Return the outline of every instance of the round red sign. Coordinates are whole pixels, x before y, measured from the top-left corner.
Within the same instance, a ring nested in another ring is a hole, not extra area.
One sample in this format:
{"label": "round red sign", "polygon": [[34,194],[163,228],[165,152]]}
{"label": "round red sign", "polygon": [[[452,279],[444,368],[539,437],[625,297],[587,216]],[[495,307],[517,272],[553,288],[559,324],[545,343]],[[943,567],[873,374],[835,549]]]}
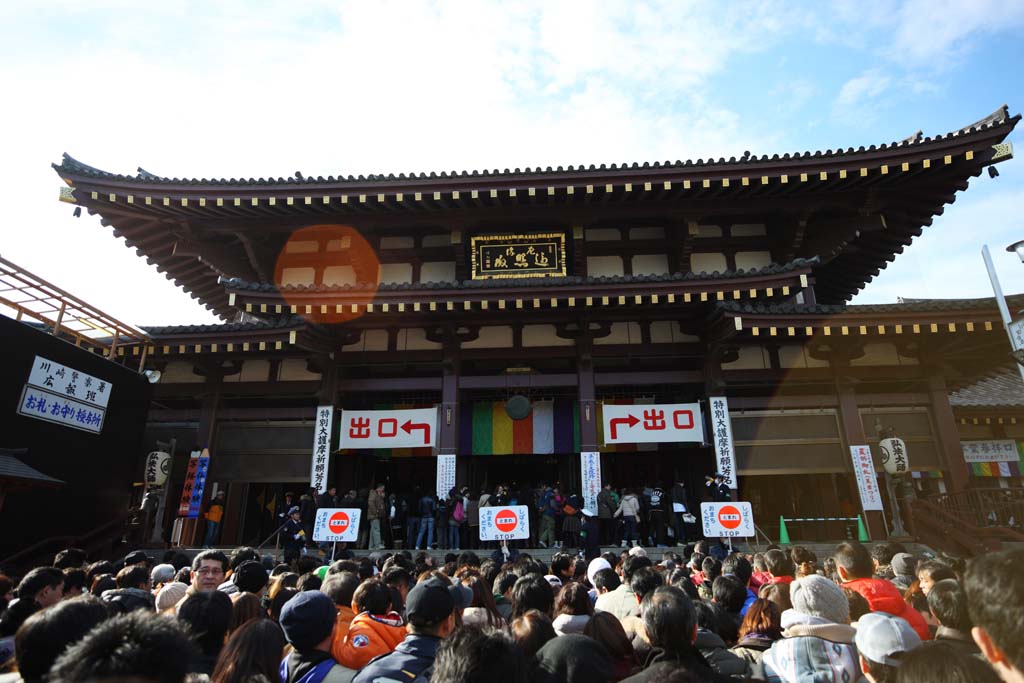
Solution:
{"label": "round red sign", "polygon": [[518,524],[518,517],[515,512],[509,509],[503,509],[496,514],[495,519],[495,525],[498,530],[503,533],[509,533],[515,530]]}
{"label": "round red sign", "polygon": [[718,516],[719,521],[723,527],[730,530],[735,529],[742,523],[742,516],[738,508],[731,505],[726,505],[719,509]]}
{"label": "round red sign", "polygon": [[350,521],[348,514],[342,511],[340,511],[333,514],[329,519],[327,525],[330,533],[338,535],[345,533],[349,527]]}

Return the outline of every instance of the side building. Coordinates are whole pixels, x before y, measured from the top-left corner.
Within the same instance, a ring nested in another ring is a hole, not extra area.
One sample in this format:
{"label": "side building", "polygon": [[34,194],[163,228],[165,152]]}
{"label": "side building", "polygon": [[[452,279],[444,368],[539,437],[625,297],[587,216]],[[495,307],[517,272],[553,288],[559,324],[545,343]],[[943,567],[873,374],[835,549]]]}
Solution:
{"label": "side building", "polygon": [[[879,472],[878,438],[892,432],[905,440],[920,493],[965,491],[971,481],[949,395],[1008,365],[1008,345],[994,300],[918,300],[886,305],[848,305],[849,300],[910,244],[985,168],[1013,157],[1007,138],[1021,117],[1002,109],[963,130],[864,148],[744,158],[600,166],[350,177],[198,180],[107,173],[67,157],[54,169],[67,184],[64,199],[86,208],[158,270],[228,322],[214,325],[145,328],[153,340],[145,349],[122,347],[126,359],[147,352],[147,366],[162,372],[149,413],[149,438],[211,449],[209,480],[227,491],[224,541],[250,541],[274,528],[268,512],[286,491],[308,487],[316,405],[348,410],[440,406],[437,449],[333,451],[328,476],[343,492],[386,482],[391,492],[433,487],[436,453],[457,455],[457,480],[473,487],[553,481],[580,490],[579,452],[600,452],[604,479],[621,486],[686,482],[695,504],[716,464],[711,446],[697,444],[608,445],[600,427],[603,405],[701,402],[714,395],[729,398],[741,500],[750,501],[765,532],[776,533],[778,517],[845,517],[860,511],[850,445],[871,444]],[[529,417],[513,420],[507,402],[518,395],[530,402]],[[171,488],[180,486],[185,466],[178,457]],[[871,513],[872,534],[884,533],[880,516]]]}

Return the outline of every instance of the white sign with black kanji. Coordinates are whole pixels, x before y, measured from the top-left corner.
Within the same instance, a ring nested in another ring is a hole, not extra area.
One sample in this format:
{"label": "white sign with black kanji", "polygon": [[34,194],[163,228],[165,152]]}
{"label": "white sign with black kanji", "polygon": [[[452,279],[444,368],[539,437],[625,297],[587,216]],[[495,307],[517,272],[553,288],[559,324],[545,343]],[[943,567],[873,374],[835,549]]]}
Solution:
{"label": "white sign with black kanji", "polygon": [[723,475],[725,483],[733,490],[738,488],[736,479],[735,452],[727,397],[709,397],[711,428],[715,445],[716,473]]}
{"label": "white sign with black kanji", "polygon": [[40,356],[36,356],[17,409],[18,414],[98,434],[102,430],[107,406],[113,385],[106,381]]}
{"label": "white sign with black kanji", "polygon": [[310,487],[315,489],[319,494],[327,491],[327,479],[329,464],[330,447],[334,408],[333,406],[320,406],[317,410],[316,419],[314,427],[314,440],[310,476]]}

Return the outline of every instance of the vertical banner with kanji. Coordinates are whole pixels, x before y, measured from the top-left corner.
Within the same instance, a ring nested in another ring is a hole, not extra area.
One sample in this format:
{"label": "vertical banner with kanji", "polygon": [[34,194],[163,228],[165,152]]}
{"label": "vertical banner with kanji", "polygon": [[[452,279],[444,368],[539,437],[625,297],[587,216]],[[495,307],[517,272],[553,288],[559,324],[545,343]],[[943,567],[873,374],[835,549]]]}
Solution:
{"label": "vertical banner with kanji", "polygon": [[329,459],[334,408],[333,406],[319,406],[317,410],[314,432],[314,441],[310,474],[310,487],[315,489],[319,493],[325,493],[328,487],[327,482],[328,477]]}
{"label": "vertical banner with kanji", "polygon": [[883,504],[880,491],[878,486],[876,473],[869,445],[854,445],[850,447],[853,463],[853,467],[863,508],[865,511],[874,510],[883,510]]}
{"label": "vertical banner with kanji", "polygon": [[711,424],[711,430],[714,438],[716,465],[716,472],[723,475],[726,484],[733,490],[738,489],[735,462],[735,452],[727,399],[726,397],[709,397]]}
{"label": "vertical banner with kanji", "polygon": [[583,506],[593,512],[597,512],[597,498],[602,488],[601,477],[601,461],[599,452],[581,452],[581,472]]}
{"label": "vertical banner with kanji", "polygon": [[436,485],[436,494],[439,499],[447,499],[452,488],[456,486],[456,454],[439,454],[436,458],[437,462]]}
{"label": "vertical banner with kanji", "polygon": [[192,451],[188,464],[183,490],[178,512],[178,517],[198,518],[201,507],[210,458],[208,448],[201,451]]}
{"label": "vertical banner with kanji", "polygon": [[189,513],[190,504],[195,484],[195,480],[201,451],[196,450],[191,452],[186,471],[182,493],[179,505],[178,514],[179,517],[187,517]]}

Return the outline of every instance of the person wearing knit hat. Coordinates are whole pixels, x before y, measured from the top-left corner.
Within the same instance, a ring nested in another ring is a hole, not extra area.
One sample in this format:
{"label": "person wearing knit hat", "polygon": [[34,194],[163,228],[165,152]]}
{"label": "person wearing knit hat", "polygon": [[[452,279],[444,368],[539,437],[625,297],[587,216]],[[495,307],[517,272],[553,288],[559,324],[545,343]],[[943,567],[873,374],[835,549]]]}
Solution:
{"label": "person wearing knit hat", "polygon": [[890,581],[902,592],[906,592],[916,579],[916,573],[917,559],[912,555],[908,553],[898,553],[893,556],[890,565],[894,575]]}
{"label": "person wearing knit hat", "polygon": [[260,562],[249,560],[240,564],[232,575],[231,580],[239,592],[246,592],[254,594],[258,597],[261,597],[269,581],[269,576],[266,570]]}
{"label": "person wearing knit hat", "polygon": [[281,664],[281,683],[297,683],[301,680],[317,680],[323,683],[339,683],[350,680],[354,672],[343,667],[334,660],[330,653],[333,632],[336,622],[336,609],[332,599],[319,591],[303,591],[291,598],[282,608],[279,623],[287,641],[294,649]]}
{"label": "person wearing knit hat", "polygon": [[159,564],[152,569],[150,575],[151,584],[154,588],[162,584],[168,583],[172,581],[176,572],[174,566],[170,564]]}
{"label": "person wearing knit hat", "polygon": [[808,575],[790,583],[790,594],[793,607],[782,612],[783,639],[775,642],[764,655],[760,664],[754,668],[752,678],[790,683],[813,680],[822,682],[857,681],[860,677],[860,667],[854,642],[856,631],[849,624],[849,606],[846,596],[837,584],[819,575]]}
{"label": "person wearing knit hat", "polygon": [[793,611],[821,618],[829,622],[837,624],[848,624],[850,620],[849,615],[849,603],[841,588],[832,581],[822,576],[814,574],[804,577],[792,583],[790,593]]}
{"label": "person wearing knit hat", "polygon": [[164,612],[173,608],[185,597],[188,586],[180,582],[171,582],[165,584],[156,595],[155,606],[157,612]]}
{"label": "person wearing knit hat", "polygon": [[590,561],[587,567],[586,576],[591,586],[594,586],[594,580],[597,573],[603,569],[612,569],[610,564],[604,557],[599,557]]}

